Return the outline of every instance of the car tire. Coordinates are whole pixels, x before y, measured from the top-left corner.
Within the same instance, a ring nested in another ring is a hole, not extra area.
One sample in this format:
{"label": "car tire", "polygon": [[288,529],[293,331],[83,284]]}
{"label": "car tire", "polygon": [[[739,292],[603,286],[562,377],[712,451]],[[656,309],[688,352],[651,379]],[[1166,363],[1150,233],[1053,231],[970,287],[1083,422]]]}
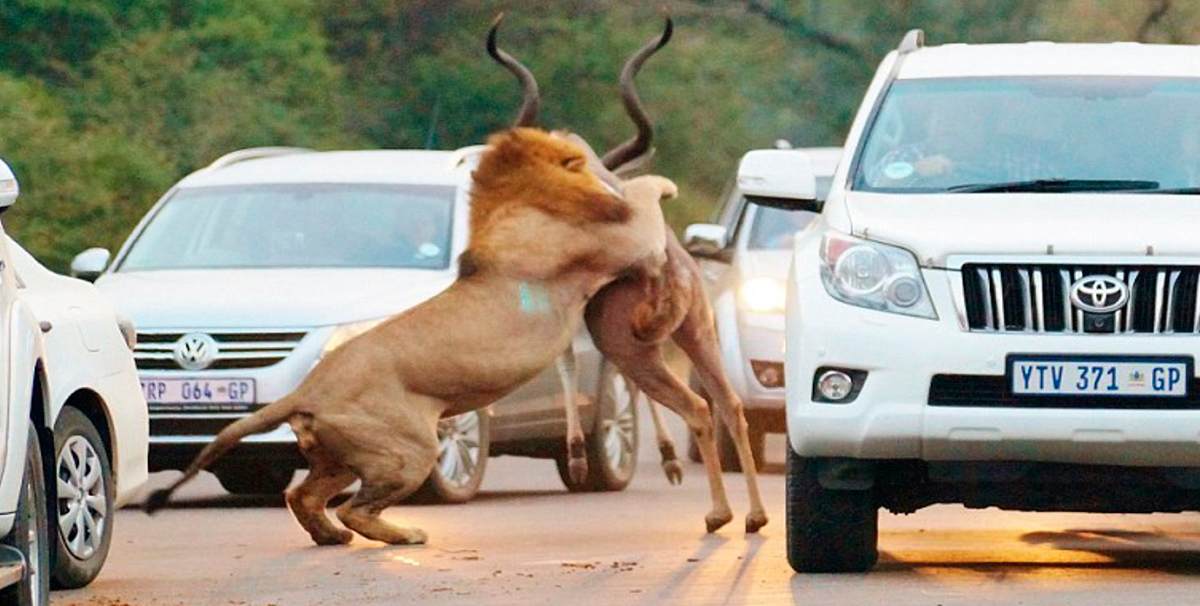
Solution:
{"label": "car tire", "polygon": [[283,466],[267,464],[251,464],[234,467],[223,467],[214,471],[221,486],[228,492],[235,495],[278,495],[284,492],[291,483],[295,474],[295,469],[289,466]]}
{"label": "car tire", "polygon": [[14,524],[11,531],[1,542],[20,551],[24,557],[27,565],[24,577],[20,582],[0,590],[0,606],[46,606],[49,602],[50,585],[51,535],[48,516],[45,468],[36,430],[30,427],[24,472]]}
{"label": "car tire", "polygon": [[62,409],[54,427],[56,502],[50,509],[54,512],[57,539],[54,543],[54,565],[51,582],[55,588],[73,589],[86,586],[99,574],[106,560],[113,532],[114,504],[114,486],[108,453],[102,438],[92,421],[78,409],[68,406]]}
{"label": "car tire", "polygon": [[478,494],[485,472],[490,449],[490,415],[486,409],[480,409],[440,420],[438,428],[439,454],[437,462],[429,477],[413,497],[415,501],[451,504],[469,502]]}
{"label": "car tire", "polygon": [[560,478],[570,492],[623,491],[630,483],[636,470],[638,449],[638,405],[643,398],[641,392],[612,365],[606,362],[602,365],[595,409],[595,419],[592,432],[585,437],[588,472],[583,482],[577,483],[571,479],[566,450],[556,457],[556,464]]}
{"label": "car tire", "polygon": [[878,511],[872,490],[836,490],[824,488],[819,481],[816,460],[799,457],[789,446],[787,472],[786,511],[787,556],[790,565],[798,573],[830,573],[863,572],[871,568],[878,560]]}

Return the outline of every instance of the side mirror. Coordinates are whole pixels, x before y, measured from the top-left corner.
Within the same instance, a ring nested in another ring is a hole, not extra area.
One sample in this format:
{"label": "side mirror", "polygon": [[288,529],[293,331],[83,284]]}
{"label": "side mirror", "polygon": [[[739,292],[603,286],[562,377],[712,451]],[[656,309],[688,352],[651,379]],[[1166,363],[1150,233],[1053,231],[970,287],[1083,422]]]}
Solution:
{"label": "side mirror", "polygon": [[684,238],[684,247],[692,255],[698,257],[719,259],[727,248],[727,230],[723,225],[709,224],[691,224],[685,229]]}
{"label": "side mirror", "polygon": [[0,212],[14,204],[19,194],[19,185],[17,180],[10,167],[4,161],[0,160]]}
{"label": "side mirror", "polygon": [[743,156],[737,174],[738,187],[749,201],[762,205],[789,210],[801,210],[819,212],[822,205],[816,198],[816,181],[810,158],[805,152],[797,150],[752,150]]}
{"label": "side mirror", "polygon": [[86,250],[75,256],[70,265],[70,275],[93,283],[104,271],[108,265],[111,255],[109,250],[102,248],[94,247]]}

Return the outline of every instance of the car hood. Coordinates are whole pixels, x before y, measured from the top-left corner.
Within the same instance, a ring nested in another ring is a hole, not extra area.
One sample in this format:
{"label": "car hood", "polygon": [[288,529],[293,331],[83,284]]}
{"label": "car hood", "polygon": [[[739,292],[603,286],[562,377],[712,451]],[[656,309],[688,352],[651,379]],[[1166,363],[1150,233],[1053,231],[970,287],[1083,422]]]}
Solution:
{"label": "car hood", "polygon": [[850,192],[845,203],[854,235],[903,246],[918,254],[922,265],[943,266],[950,255],[1043,255],[1050,251],[1057,255],[1200,255],[1200,242],[1195,235],[1195,226],[1200,224],[1200,196],[1128,194],[1018,194],[896,195]]}
{"label": "car hood", "polygon": [[106,274],[97,281],[97,286],[112,302],[117,311],[129,317],[139,328],[154,329],[181,328],[301,328],[346,323],[389,316],[411,307],[429,298],[453,282],[454,274],[449,270],[373,269],[349,269],[156,270]]}

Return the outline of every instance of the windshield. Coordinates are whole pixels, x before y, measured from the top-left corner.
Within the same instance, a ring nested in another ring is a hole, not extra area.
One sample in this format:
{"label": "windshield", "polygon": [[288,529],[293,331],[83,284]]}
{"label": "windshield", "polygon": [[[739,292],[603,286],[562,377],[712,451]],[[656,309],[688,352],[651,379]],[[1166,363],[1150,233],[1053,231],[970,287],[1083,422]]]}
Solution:
{"label": "windshield", "polygon": [[893,192],[1050,191],[1058,192],[1176,189],[1200,186],[1200,79],[1091,76],[1087,77],[1029,77],[898,80],[891,87],[867,133],[852,180],[854,190]]}
{"label": "windshield", "polygon": [[121,270],[223,268],[348,267],[447,268],[449,263],[449,238],[455,188],[442,186],[318,184],[231,186],[179,190],[156,214],[137,239],[121,265]]}
{"label": "windshield", "polygon": [[[811,220],[815,217],[815,213],[804,211],[794,211],[758,205],[753,221],[747,245],[748,249],[791,249],[795,234],[806,227]],[[824,201],[829,191],[832,181],[831,175],[816,178],[816,195],[818,200]]]}

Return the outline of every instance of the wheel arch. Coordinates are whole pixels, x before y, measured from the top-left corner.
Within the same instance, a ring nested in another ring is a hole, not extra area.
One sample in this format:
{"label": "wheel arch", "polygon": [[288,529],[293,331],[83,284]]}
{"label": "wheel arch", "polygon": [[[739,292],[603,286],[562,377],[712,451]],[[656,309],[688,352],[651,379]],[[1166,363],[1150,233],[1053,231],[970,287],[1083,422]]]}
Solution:
{"label": "wheel arch", "polygon": [[90,420],[99,433],[105,448],[108,461],[113,477],[114,485],[119,485],[117,475],[118,471],[116,463],[117,459],[116,445],[112,435],[112,422],[106,402],[99,394],[89,388],[80,388],[71,394],[64,403],[63,407],[73,407]]}

